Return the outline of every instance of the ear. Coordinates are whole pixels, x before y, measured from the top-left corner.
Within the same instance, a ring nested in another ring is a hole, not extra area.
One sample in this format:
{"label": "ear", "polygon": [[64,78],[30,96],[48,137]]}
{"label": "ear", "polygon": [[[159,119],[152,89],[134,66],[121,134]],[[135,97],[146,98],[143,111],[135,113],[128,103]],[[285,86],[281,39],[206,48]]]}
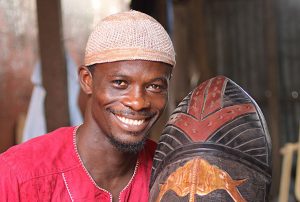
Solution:
{"label": "ear", "polygon": [[88,68],[84,66],[80,66],[78,72],[78,78],[82,89],[84,93],[88,95],[92,94],[92,85],[93,79],[91,73],[88,69]]}

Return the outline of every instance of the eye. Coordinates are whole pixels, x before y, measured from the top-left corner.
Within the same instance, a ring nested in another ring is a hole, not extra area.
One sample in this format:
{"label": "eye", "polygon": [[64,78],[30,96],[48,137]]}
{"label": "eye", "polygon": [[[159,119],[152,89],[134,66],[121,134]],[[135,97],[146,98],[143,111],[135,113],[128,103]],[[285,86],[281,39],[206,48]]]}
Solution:
{"label": "eye", "polygon": [[114,87],[119,88],[126,88],[128,84],[127,81],[123,80],[113,80],[112,82],[114,86]]}
{"label": "eye", "polygon": [[160,93],[166,90],[166,87],[164,85],[156,84],[151,84],[146,88],[152,92],[156,93]]}

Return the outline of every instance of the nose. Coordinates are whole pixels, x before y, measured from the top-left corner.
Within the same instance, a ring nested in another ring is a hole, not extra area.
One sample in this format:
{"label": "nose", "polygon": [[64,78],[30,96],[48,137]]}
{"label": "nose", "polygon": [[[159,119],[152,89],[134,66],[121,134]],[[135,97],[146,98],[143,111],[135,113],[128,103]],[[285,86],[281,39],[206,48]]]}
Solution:
{"label": "nose", "polygon": [[136,87],[138,88],[131,89],[128,93],[124,98],[123,100],[123,104],[128,107],[135,111],[138,111],[149,108],[151,104],[150,105],[150,101],[147,97],[147,96],[143,90],[143,89]]}

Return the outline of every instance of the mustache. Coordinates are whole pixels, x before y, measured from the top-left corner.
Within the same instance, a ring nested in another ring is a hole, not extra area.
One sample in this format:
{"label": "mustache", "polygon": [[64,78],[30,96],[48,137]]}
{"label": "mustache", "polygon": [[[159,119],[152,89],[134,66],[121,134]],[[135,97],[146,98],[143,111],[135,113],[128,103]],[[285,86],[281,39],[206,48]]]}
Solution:
{"label": "mustache", "polygon": [[144,110],[136,111],[129,109],[120,110],[108,109],[108,111],[114,114],[125,115],[125,116],[128,115],[134,115],[132,116],[136,115],[140,116],[151,117],[155,115],[157,113],[153,112],[152,112],[148,110]]}

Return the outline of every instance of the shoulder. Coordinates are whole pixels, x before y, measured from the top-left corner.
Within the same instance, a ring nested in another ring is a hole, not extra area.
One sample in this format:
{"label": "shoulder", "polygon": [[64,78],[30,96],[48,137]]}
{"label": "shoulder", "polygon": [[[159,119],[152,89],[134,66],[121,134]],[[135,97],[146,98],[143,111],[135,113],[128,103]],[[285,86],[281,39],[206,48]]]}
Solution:
{"label": "shoulder", "polygon": [[146,142],[145,147],[145,151],[146,149],[148,153],[149,152],[154,155],[155,149],[156,151],[157,143],[150,139],[147,139]]}
{"label": "shoulder", "polygon": [[11,172],[11,168],[5,163],[0,155],[0,194],[0,201],[19,201],[18,194],[18,184],[16,176]]}
{"label": "shoulder", "polygon": [[145,145],[142,151],[140,152],[139,157],[140,163],[145,165],[147,167],[152,166],[152,163],[156,147],[157,147],[157,145],[153,140],[147,139],[145,143]]}
{"label": "shoulder", "polygon": [[50,155],[50,153],[54,152],[56,147],[63,146],[65,142],[69,139],[74,129],[73,127],[66,127],[64,128],[60,128],[47,134],[34,138],[18,145],[12,147],[0,155],[0,156],[8,161],[15,161],[13,160],[24,161],[25,157],[33,160],[34,159],[38,160],[39,157],[47,155]]}
{"label": "shoulder", "polygon": [[59,171],[64,168],[64,164],[65,160],[72,159],[72,140],[72,134],[75,127],[64,127],[66,128],[61,128],[49,133],[30,140],[26,142],[12,147],[5,152],[0,155],[0,171],[9,169],[9,172],[12,172],[24,180],[24,179],[32,177],[38,177],[38,175],[44,175]]}
{"label": "shoulder", "polygon": [[[157,144],[153,141],[149,139],[147,139],[145,143],[144,149],[139,153],[139,157],[138,159],[139,165],[137,173],[137,176],[140,176],[134,179],[138,179],[137,180],[139,187],[143,187],[145,185],[146,190],[150,191],[148,189],[148,188],[150,180],[152,166],[154,154],[156,147]],[[140,184],[138,183],[142,183],[143,184]]]}

